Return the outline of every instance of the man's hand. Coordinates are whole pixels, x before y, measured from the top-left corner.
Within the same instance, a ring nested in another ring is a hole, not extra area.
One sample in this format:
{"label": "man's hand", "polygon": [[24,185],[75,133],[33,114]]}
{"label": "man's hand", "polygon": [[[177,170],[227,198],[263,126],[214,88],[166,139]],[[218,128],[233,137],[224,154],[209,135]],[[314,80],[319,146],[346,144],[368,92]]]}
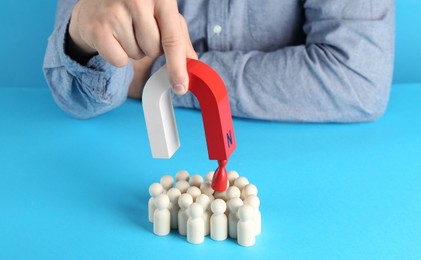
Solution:
{"label": "man's hand", "polygon": [[172,87],[175,92],[180,95],[186,93],[188,86],[188,75],[186,69],[186,58],[197,58],[189,37],[187,27],[183,17],[179,14],[176,0],[80,0],[74,7],[69,27],[69,33],[72,41],[86,55],[94,55],[98,53],[111,64],[118,67],[126,66],[130,57],[133,61],[148,57],[148,64],[163,53],[165,54]]}

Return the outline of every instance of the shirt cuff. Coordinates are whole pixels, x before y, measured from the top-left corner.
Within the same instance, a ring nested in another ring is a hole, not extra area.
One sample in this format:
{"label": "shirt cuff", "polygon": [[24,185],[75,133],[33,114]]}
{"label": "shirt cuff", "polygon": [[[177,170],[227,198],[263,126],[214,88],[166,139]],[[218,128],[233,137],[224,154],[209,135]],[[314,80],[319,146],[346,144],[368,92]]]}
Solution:
{"label": "shirt cuff", "polygon": [[[55,48],[58,53],[60,65],[65,67],[67,72],[82,82],[86,93],[93,99],[101,102],[106,101],[106,102],[111,100],[114,93],[107,93],[108,84],[112,76],[119,70],[128,68],[117,68],[107,62],[102,56],[98,55],[94,56],[87,62],[86,66],[83,66],[66,54],[65,49],[65,45],[68,25],[70,21],[70,16],[57,28],[57,32],[55,44],[56,44]],[[129,71],[132,65],[129,61],[128,67]]]}

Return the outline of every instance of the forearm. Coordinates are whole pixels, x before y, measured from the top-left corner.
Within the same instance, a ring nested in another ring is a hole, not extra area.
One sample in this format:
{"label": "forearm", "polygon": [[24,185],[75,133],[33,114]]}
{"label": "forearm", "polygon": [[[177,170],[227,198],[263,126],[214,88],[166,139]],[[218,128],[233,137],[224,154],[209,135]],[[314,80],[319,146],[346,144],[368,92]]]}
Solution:
{"label": "forearm", "polygon": [[[234,116],[281,121],[322,122],[358,122],[375,120],[383,114],[387,106],[392,77],[394,52],[394,1],[381,2],[374,9],[364,6],[365,13],[357,12],[359,10],[348,9],[346,14],[341,8],[329,10],[338,2],[328,1],[308,1],[305,5],[307,20],[304,28],[307,38],[305,45],[286,47],[270,53],[253,51],[249,52],[232,51],[224,52],[209,51],[200,55],[200,59],[215,69],[221,76],[225,82],[229,92],[232,112]],[[191,95],[184,97],[174,97],[174,105],[199,108]],[[364,4],[359,0],[358,5]]]}
{"label": "forearm", "polygon": [[377,64],[371,64],[371,69],[380,68],[375,74],[379,74],[379,80],[375,80],[375,75],[368,78],[366,73],[360,74],[339,61],[331,54],[326,46],[313,45],[308,47],[302,46],[290,47],[271,53],[250,52],[245,54],[240,52],[218,53],[206,53],[200,58],[205,62],[214,67],[223,78],[229,91],[232,112],[234,116],[281,121],[322,122],[352,122],[371,121],[376,119],[383,114],[388,101],[391,76],[389,69],[382,69],[384,60],[373,59]]}

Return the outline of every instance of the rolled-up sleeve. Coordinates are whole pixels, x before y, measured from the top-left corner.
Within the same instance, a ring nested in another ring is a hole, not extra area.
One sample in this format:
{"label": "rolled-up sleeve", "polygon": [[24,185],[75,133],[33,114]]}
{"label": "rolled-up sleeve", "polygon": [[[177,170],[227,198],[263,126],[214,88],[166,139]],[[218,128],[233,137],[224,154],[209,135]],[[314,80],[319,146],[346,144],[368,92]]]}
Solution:
{"label": "rolled-up sleeve", "polygon": [[49,39],[43,66],[44,74],[53,96],[58,106],[71,115],[77,118],[84,119],[93,117],[104,113],[120,105],[126,100],[129,86],[133,77],[133,66],[129,63],[127,66],[120,68],[115,67],[106,62],[102,57],[98,55],[89,60],[85,67],[70,58],[65,52],[65,39],[67,32],[67,28],[75,1],[61,0],[58,4],[55,27]]}

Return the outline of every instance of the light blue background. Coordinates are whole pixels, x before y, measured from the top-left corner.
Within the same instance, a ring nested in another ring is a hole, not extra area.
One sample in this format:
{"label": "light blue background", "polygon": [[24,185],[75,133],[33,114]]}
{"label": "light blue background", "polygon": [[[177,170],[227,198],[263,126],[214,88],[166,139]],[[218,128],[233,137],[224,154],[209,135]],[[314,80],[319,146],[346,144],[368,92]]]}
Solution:
{"label": "light blue background", "polygon": [[[48,37],[52,30],[53,26],[56,2],[51,0],[37,1],[21,0],[23,1],[9,0],[1,1],[0,16],[0,30],[2,39],[0,42],[1,58],[0,67],[0,86],[7,87],[45,87],[46,85],[42,72],[42,63]],[[397,12],[397,32],[395,72],[394,83],[416,82],[421,82],[421,8],[421,1],[417,0],[396,0]]]}
{"label": "light blue background", "polygon": [[56,5],[56,1],[50,0],[35,1],[25,0],[20,1],[12,0],[4,0],[0,2],[0,48],[1,52],[0,59],[0,87],[47,87],[42,71],[43,58],[47,44],[47,40],[53,28]]}

